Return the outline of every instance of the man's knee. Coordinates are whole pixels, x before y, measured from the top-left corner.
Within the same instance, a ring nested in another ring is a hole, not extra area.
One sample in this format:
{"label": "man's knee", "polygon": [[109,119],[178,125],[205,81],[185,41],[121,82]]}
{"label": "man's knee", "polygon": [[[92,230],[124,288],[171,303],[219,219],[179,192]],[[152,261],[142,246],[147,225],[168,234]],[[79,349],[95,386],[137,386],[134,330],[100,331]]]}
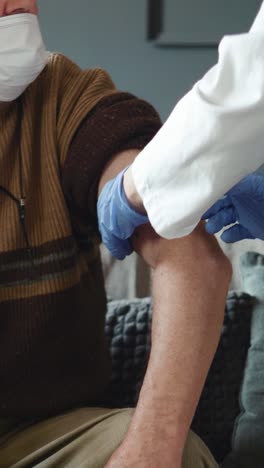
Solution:
{"label": "man's knee", "polygon": [[183,457],[182,468],[218,468],[218,465],[214,459],[210,451],[199,437],[194,433],[190,430],[185,446],[184,453]]}

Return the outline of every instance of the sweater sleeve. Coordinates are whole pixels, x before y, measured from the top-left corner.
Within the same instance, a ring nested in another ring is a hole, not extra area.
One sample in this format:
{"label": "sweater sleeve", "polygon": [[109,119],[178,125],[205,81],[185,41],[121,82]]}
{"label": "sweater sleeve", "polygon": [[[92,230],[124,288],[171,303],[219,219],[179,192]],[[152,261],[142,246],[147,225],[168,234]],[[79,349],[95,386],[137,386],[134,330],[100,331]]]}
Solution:
{"label": "sweater sleeve", "polygon": [[[120,92],[103,98],[86,117],[77,130],[72,140],[62,171],[62,184],[64,192],[71,215],[76,224],[86,226],[90,229],[97,227],[96,205],[99,179],[106,163],[116,154],[125,150],[134,149],[143,149],[148,142],[152,139],[161,126],[161,122],[159,116],[150,104],[128,93]],[[75,230],[79,228],[74,226]]]}

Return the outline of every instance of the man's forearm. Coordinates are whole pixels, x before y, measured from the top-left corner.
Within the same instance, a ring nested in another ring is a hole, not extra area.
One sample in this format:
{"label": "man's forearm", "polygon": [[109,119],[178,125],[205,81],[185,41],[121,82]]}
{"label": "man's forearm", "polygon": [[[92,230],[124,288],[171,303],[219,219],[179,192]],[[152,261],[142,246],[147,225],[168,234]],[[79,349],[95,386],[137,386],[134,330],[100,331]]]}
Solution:
{"label": "man's forearm", "polygon": [[222,324],[227,290],[230,279],[231,268],[213,238],[205,235],[202,227],[189,236],[170,243],[162,258],[158,262],[153,274],[153,300],[154,304],[152,338],[152,348],[147,371],[136,411],[129,430],[128,436],[143,438],[144,442],[154,446],[170,459],[175,461],[181,457],[187,435],[204,382],[218,343]]}
{"label": "man's forearm", "polygon": [[[224,304],[221,304],[221,310],[214,311],[214,303],[203,296],[199,297],[195,291],[190,291],[191,285],[182,278],[178,278],[173,285],[174,275],[170,270],[160,268],[154,274],[154,309],[153,322],[152,349],[148,368],[132,427],[139,428],[162,434],[167,440],[171,438],[173,445],[177,451],[181,452],[184,446],[185,441],[206,376],[218,343],[223,316]],[[182,294],[187,295],[183,300]]]}

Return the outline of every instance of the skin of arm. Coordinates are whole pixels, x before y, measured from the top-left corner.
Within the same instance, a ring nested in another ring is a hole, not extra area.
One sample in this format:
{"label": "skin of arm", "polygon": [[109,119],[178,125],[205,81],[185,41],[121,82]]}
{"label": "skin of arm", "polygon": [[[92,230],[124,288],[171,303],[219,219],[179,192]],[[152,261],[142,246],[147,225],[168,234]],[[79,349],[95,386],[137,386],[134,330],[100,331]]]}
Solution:
{"label": "skin of arm", "polygon": [[[164,466],[180,468],[185,442],[202,389],[219,340],[223,320],[226,297],[231,276],[231,265],[219,247],[215,238],[206,233],[202,222],[191,234],[183,238],[168,240],[160,238],[149,225],[144,225],[137,229],[133,237],[133,245],[135,249],[153,269],[153,284],[152,288],[153,310],[152,347],[147,370],[137,406],[125,439],[106,465],[106,468],[157,468]],[[107,181],[113,177],[136,157],[139,151],[127,151],[114,157],[104,170],[99,186],[99,193]]]}

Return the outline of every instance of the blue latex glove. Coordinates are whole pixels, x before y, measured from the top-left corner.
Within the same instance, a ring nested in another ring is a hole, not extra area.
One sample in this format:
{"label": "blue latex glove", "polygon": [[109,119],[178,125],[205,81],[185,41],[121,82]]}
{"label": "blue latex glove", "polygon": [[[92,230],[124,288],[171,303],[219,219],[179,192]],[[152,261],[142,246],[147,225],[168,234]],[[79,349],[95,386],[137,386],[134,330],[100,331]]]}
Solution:
{"label": "blue latex glove", "polygon": [[203,219],[208,219],[206,226],[206,231],[211,234],[218,232],[223,228],[231,224],[236,223],[224,231],[221,236],[222,240],[228,243],[236,242],[245,239],[264,239],[264,175],[254,173],[247,176],[232,188],[223,198],[218,201],[203,215]]}
{"label": "blue latex glove", "polygon": [[97,205],[97,211],[99,228],[103,242],[113,256],[120,260],[131,254],[133,250],[130,240],[130,238],[138,226],[149,222],[147,215],[143,215],[134,210],[130,205],[126,197],[123,187],[123,176],[128,167],[127,167],[113,179],[106,183],[99,197]]}

